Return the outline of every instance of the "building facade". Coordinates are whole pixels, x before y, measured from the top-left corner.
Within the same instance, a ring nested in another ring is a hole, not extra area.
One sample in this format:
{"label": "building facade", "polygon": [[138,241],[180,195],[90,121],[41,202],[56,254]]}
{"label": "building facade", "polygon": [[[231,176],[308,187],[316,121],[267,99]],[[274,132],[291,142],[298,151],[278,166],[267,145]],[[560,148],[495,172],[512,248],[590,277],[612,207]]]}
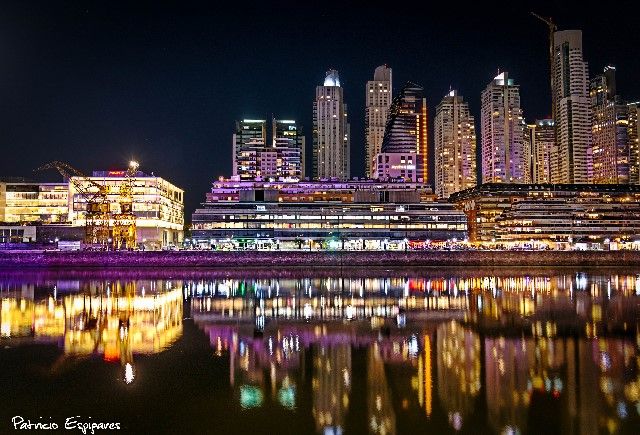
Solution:
{"label": "building facade", "polygon": [[629,153],[629,184],[640,185],[640,123],[639,110],[640,102],[628,103],[628,114],[629,112],[628,125]]}
{"label": "building facade", "polygon": [[452,193],[469,188],[475,187],[477,183],[476,166],[476,139],[474,119],[470,112],[468,104],[455,90],[451,90],[448,95],[444,97],[437,107],[434,123],[435,127],[435,193],[441,198],[448,198]]}
{"label": "building facade", "polygon": [[525,143],[525,124],[520,103],[519,85],[516,85],[514,80],[509,77],[507,72],[502,72],[491,81],[481,95],[481,126],[482,148],[482,183],[527,183],[529,179],[529,151]]}
{"label": "building facade", "polygon": [[378,153],[380,153],[390,106],[392,99],[392,69],[385,65],[381,65],[376,68],[374,74],[374,79],[366,83],[365,110],[365,166],[365,175],[375,178],[375,168],[372,167],[372,163]]}
{"label": "building facade", "polygon": [[618,239],[634,242],[640,239],[640,187],[636,186],[607,184],[508,184],[490,183],[453,194],[449,200],[466,213],[469,226],[469,240],[476,242],[495,242],[504,241],[517,242],[544,241],[552,243],[601,243]]}
{"label": "building facade", "polygon": [[535,184],[546,183],[550,183],[552,175],[558,171],[557,162],[557,148],[555,140],[555,128],[553,119],[544,119],[542,120],[537,120],[532,124],[527,125],[527,138],[529,146],[531,159],[530,168],[531,182]]}
{"label": "building facade", "polygon": [[591,162],[591,121],[588,82],[588,64],[583,60],[582,33],[579,29],[554,32],[553,64],[554,78],[552,90],[555,103],[556,113],[555,125],[558,148],[558,171],[552,175],[552,183],[585,183],[590,182],[592,176],[590,172]]}
{"label": "building facade", "polygon": [[335,247],[336,242],[359,249],[382,249],[389,243],[405,243],[409,240],[463,240],[466,236],[466,218],[463,212],[455,209],[452,204],[434,201],[434,195],[426,185],[411,183],[385,183],[372,181],[328,182],[293,182],[253,183],[228,181],[216,182],[202,207],[192,214],[192,234],[194,241],[215,244],[232,239],[240,243],[276,243],[313,246]]}
{"label": "building facade", "polygon": [[417,167],[417,155],[414,153],[395,153],[378,153],[375,157],[371,165],[373,170],[372,174],[372,178],[385,181],[394,180],[401,180],[416,183],[418,174]]}
{"label": "building facade", "polygon": [[247,119],[236,122],[236,128],[233,138],[233,175],[241,179],[270,178],[288,177],[300,179],[305,177],[305,141],[302,129],[294,120],[280,120],[273,118],[268,132],[266,120],[259,120]]}
{"label": "building facade", "polygon": [[[132,208],[136,218],[136,233],[137,243],[151,247],[158,247],[181,243],[183,239],[184,227],[184,191],[163,178],[138,171],[133,179]],[[120,186],[127,181],[126,171],[94,171],[92,177],[73,177],[68,185],[69,205],[69,220],[73,226],[84,226],[86,222],[86,198],[79,190],[78,186],[90,191],[95,189],[92,182],[107,188],[107,201],[110,205],[111,211],[117,214],[120,197]],[[109,226],[114,226],[112,221]]]}
{"label": "building facade", "polygon": [[428,182],[428,134],[427,125],[428,117],[426,101],[423,88],[415,83],[407,82],[398,95],[393,98],[389,113],[381,148],[381,153],[390,154],[394,153],[402,155],[415,154],[416,168],[416,178],[418,182],[424,183]]}
{"label": "building facade", "polygon": [[630,157],[629,136],[629,106],[622,101],[616,90],[615,67],[609,65],[604,69],[604,73],[593,78],[590,82],[590,94],[592,118],[592,154],[593,182],[597,184],[607,183],[612,184],[629,184]]}
{"label": "building facade", "polygon": [[68,195],[68,183],[42,183],[30,182],[24,179],[6,179],[0,181],[0,223],[24,224],[29,223],[38,224],[69,223]]}
{"label": "building facade", "polygon": [[316,86],[316,99],[313,105],[313,116],[314,120],[313,133],[313,177],[319,179],[337,179],[342,180],[350,178],[350,129],[347,117],[347,106],[344,100],[344,93],[340,83],[338,71],[334,70],[329,70],[322,86]]}

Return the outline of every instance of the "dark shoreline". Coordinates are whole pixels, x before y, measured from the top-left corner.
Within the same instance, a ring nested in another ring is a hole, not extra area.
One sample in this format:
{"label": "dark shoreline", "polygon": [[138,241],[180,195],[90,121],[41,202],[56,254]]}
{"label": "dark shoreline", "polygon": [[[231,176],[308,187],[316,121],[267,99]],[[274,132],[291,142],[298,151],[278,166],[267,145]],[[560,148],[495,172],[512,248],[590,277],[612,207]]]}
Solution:
{"label": "dark shoreline", "polygon": [[577,267],[581,268],[590,267],[640,267],[640,251],[406,251],[365,252],[357,251],[242,251],[235,252],[187,251],[149,252],[70,252],[48,251],[44,252],[0,252],[0,270],[80,268],[125,268],[159,268],[188,269],[203,268],[222,270],[231,268],[256,269],[303,268],[307,271],[319,268],[364,268],[371,269],[439,267]]}

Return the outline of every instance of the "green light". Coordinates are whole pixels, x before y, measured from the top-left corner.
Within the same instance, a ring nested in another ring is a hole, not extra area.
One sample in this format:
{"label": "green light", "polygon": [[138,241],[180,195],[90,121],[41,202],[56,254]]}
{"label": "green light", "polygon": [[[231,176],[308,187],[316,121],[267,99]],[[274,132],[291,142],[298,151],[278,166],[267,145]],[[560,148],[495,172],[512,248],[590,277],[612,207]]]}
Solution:
{"label": "green light", "polygon": [[295,396],[296,392],[294,386],[290,386],[288,387],[282,387],[278,392],[278,400],[282,406],[288,409],[295,409]]}
{"label": "green light", "polygon": [[261,390],[257,387],[248,385],[244,385],[240,387],[240,403],[242,408],[247,409],[258,407],[262,405],[263,401],[263,394]]}

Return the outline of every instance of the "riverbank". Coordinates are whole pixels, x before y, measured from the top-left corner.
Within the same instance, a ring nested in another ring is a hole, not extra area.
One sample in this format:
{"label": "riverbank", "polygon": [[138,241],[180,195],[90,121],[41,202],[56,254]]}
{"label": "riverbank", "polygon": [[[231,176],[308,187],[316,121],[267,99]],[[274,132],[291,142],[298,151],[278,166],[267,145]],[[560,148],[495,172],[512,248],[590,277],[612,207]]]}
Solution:
{"label": "riverbank", "polygon": [[202,267],[212,268],[249,267],[269,268],[286,267],[398,267],[453,266],[496,267],[503,266],[526,267],[568,266],[589,267],[640,267],[640,251],[407,251],[364,252],[360,251],[232,251],[221,252],[199,251],[137,252],[72,252],[46,251],[44,252],[0,252],[0,267],[16,269],[29,268],[52,268],[85,267],[100,268],[111,267],[138,268],[157,267],[161,268]]}

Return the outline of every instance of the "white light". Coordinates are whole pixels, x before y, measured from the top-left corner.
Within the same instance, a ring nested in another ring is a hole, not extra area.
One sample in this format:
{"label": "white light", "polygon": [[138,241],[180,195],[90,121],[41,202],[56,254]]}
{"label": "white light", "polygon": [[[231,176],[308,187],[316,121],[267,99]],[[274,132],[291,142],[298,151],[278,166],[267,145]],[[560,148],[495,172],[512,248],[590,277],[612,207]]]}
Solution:
{"label": "white light", "polygon": [[132,365],[130,363],[126,363],[125,367],[125,371],[124,378],[125,383],[130,384],[132,383],[135,377],[135,376]]}

